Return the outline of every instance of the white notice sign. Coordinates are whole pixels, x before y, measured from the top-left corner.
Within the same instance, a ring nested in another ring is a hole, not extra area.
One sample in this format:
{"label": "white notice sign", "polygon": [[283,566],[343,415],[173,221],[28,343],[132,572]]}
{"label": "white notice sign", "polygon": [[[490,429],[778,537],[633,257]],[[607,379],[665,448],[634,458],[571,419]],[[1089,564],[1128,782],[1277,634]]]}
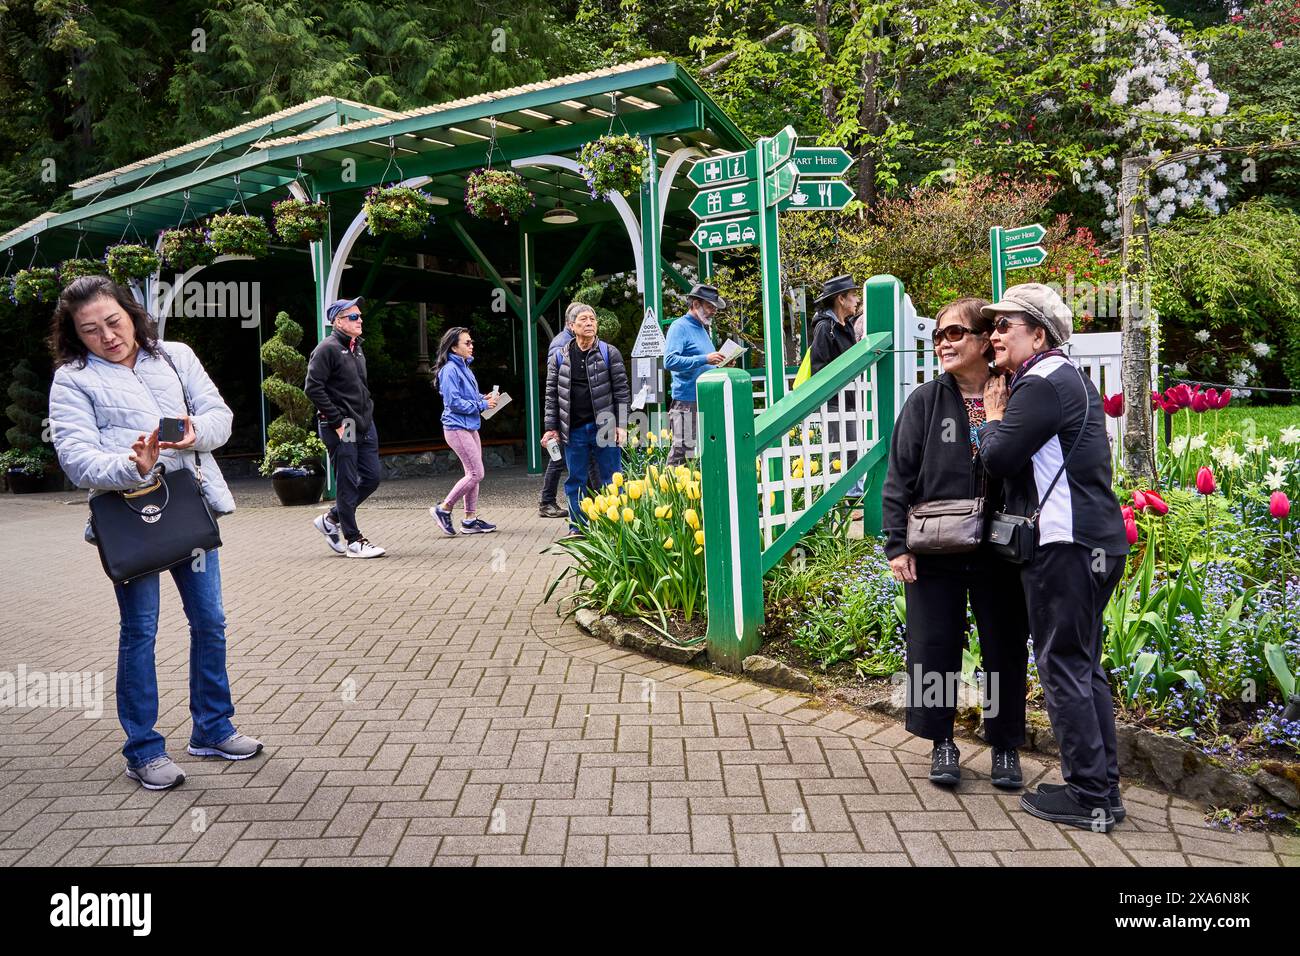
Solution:
{"label": "white notice sign", "polygon": [[653,310],[647,307],[644,318],[630,356],[636,358],[644,358],[659,357],[665,355],[665,339]]}

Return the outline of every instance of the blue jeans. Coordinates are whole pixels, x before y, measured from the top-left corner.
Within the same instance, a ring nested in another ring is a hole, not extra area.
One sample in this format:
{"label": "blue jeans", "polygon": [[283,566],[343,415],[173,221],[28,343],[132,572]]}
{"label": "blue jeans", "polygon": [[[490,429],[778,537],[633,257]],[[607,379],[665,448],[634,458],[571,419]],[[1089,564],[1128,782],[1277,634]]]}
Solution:
{"label": "blue jeans", "polygon": [[601,487],[610,483],[621,462],[621,448],[615,444],[604,448],[597,444],[598,427],[594,421],[570,430],[568,441],[565,447],[565,457],[568,475],[564,485],[569,504],[569,521],[571,529],[580,530],[586,523],[586,517],[581,510],[579,503],[587,480],[589,463],[595,458]]}
{"label": "blue jeans", "polygon": [[[169,570],[177,587],[190,628],[190,707],[193,723],[191,743],[211,747],[236,733],[232,720],[234,711],[226,668],[226,641],[218,550],[206,551],[202,572],[194,569],[194,562],[183,563]],[[129,765],[137,767],[167,753],[164,738],[155,729],[159,706],[155,659],[155,648],[160,602],[160,574],[152,574],[115,587],[121,617],[116,692],[118,715],[127,737],[123,752]]]}

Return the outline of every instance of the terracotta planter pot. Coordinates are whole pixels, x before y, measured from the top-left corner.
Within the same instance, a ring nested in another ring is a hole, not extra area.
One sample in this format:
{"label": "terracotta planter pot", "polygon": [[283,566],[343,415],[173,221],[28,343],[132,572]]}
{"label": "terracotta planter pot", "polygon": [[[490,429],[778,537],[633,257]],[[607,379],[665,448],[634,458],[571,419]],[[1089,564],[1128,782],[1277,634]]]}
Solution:
{"label": "terracotta planter pot", "polygon": [[276,468],[271,476],[272,486],[281,504],[286,506],[311,505],[320,501],[326,482],[326,476],[322,468],[316,463],[302,466],[283,465]]}

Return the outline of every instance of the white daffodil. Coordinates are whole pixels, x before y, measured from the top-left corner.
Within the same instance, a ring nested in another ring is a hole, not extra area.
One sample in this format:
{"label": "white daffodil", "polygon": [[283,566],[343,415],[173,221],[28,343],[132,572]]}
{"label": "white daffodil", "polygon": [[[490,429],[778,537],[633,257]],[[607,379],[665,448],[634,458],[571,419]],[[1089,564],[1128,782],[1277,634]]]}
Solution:
{"label": "white daffodil", "polygon": [[1282,489],[1285,480],[1285,476],[1277,471],[1267,474],[1263,481],[1270,491],[1277,491]]}
{"label": "white daffodil", "polygon": [[1275,471],[1279,472],[1283,472],[1291,462],[1290,459],[1273,456],[1269,456],[1269,460],[1270,468]]}
{"label": "white daffodil", "polygon": [[1260,454],[1265,451],[1270,447],[1269,438],[1263,437],[1257,441],[1247,442],[1245,446],[1247,452],[1251,454]]}
{"label": "white daffodil", "polygon": [[1300,427],[1289,427],[1282,429],[1279,438],[1280,442],[1290,445],[1300,444]]}
{"label": "white daffodil", "polygon": [[1185,435],[1180,435],[1173,438],[1170,444],[1170,450],[1173,456],[1180,457],[1184,454],[1188,446],[1188,437]]}
{"label": "white daffodil", "polygon": [[1192,437],[1190,444],[1190,451],[1198,451],[1208,446],[1208,437],[1206,433],[1202,433]]}

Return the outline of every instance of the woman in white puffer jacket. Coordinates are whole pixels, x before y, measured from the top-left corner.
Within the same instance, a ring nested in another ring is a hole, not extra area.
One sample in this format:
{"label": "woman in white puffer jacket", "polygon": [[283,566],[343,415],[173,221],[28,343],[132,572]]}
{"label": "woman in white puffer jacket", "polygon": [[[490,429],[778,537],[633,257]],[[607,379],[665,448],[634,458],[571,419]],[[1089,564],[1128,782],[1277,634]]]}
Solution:
{"label": "woman in white puffer jacket", "polygon": [[[229,439],[233,415],[192,350],[182,343],[159,343],[152,319],[125,289],[100,276],[75,280],[62,292],[53,317],[50,343],[56,366],[49,402],[52,440],[63,470],[74,483],[95,493],[135,490],[153,483],[160,471],[195,467],[195,455],[201,460],[202,489],[209,506],[219,515],[234,511],[234,500],[211,453]],[[170,568],[191,629],[190,708],[194,723],[188,749],[192,755],[244,759],[262,751],[262,743],[238,733],[231,722],[234,712],[226,669],[226,644],[218,552],[214,548],[201,560]],[[114,586],[121,616],[116,694],[119,718],[126,733],[127,775],[149,789],[167,789],[184,781],[185,775],[167,755],[163,736],[156,731],[158,696],[154,656],[160,597],[160,575],[153,574]],[[159,442],[158,422],[166,416],[187,422],[181,442]],[[192,418],[186,410],[185,390],[194,406]]]}

